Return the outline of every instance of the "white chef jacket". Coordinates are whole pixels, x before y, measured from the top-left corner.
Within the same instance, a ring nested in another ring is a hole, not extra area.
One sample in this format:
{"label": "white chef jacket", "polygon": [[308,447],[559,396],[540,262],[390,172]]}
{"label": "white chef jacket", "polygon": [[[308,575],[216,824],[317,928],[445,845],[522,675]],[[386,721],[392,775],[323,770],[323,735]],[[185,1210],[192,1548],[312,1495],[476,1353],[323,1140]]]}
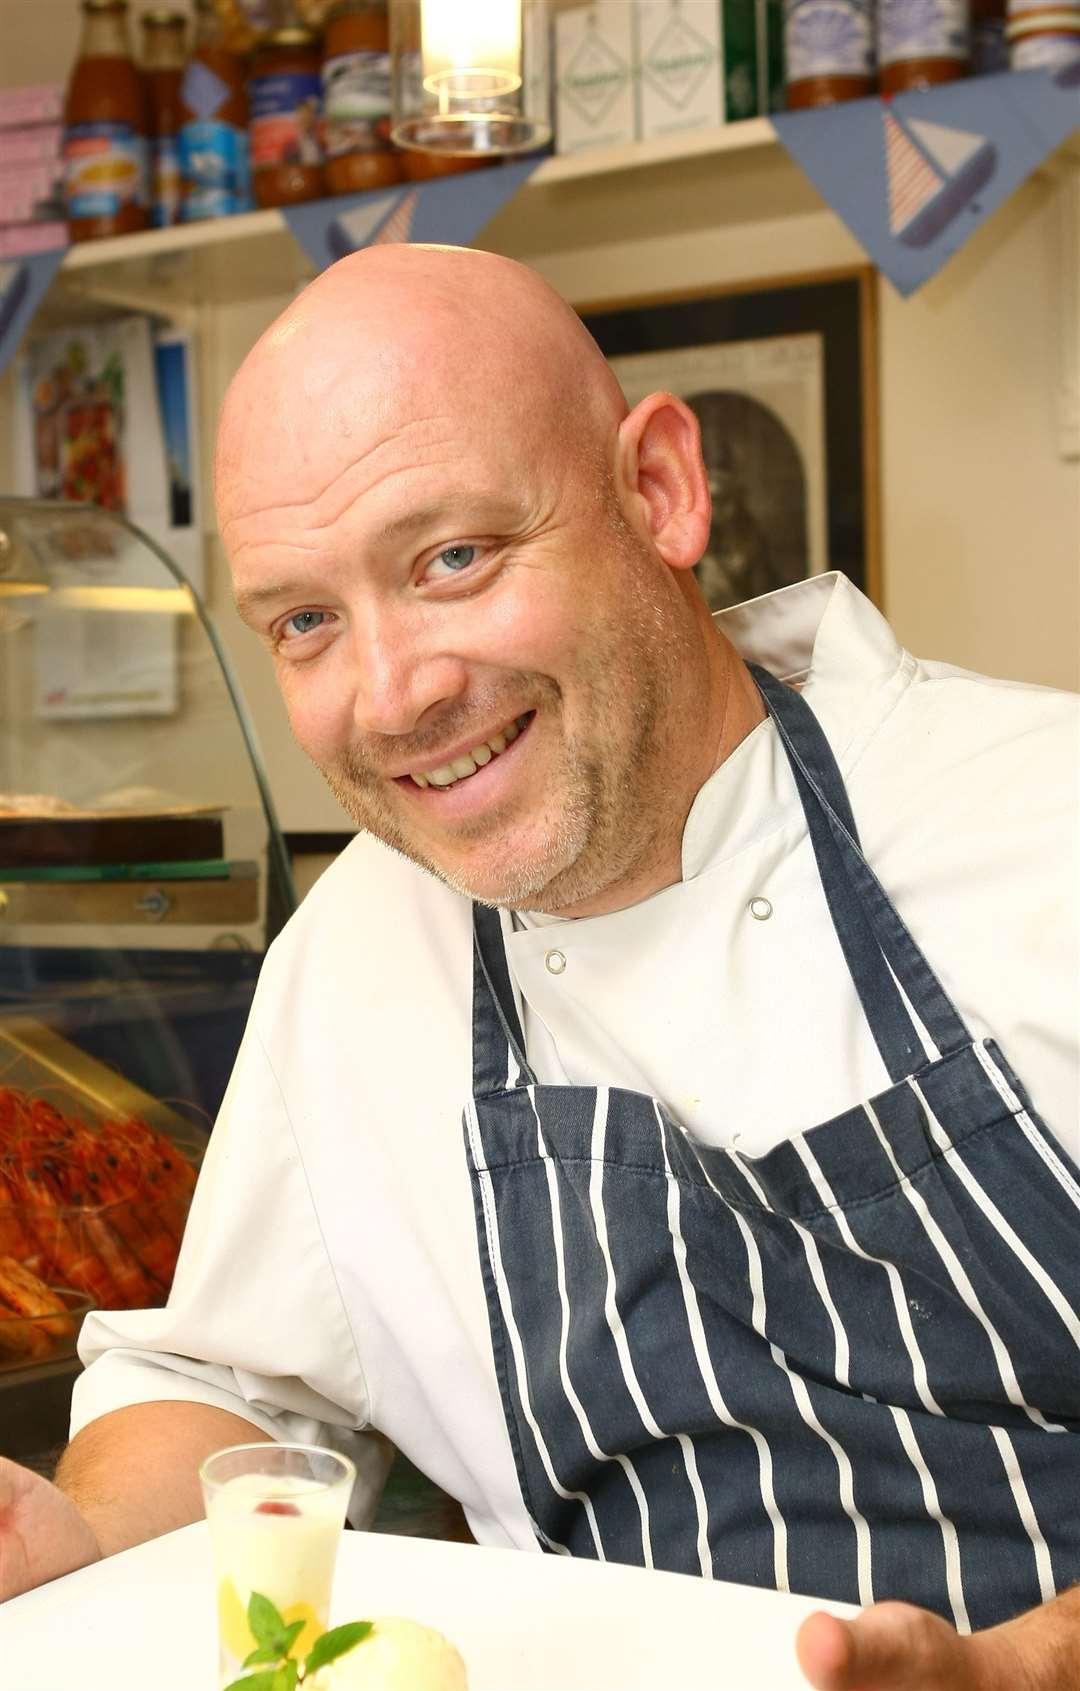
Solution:
{"label": "white chef jacket", "polygon": [[[359,1524],[371,1515],[385,1466],[385,1446],[364,1432],[378,1428],[462,1505],[479,1542],[537,1548],[520,1494],[496,1383],[460,1121],[471,1082],[471,904],[364,834],[326,871],[271,949],[197,1189],[171,1297],[165,1310],[95,1314],[84,1323],[72,1429],[133,1401],[192,1398],[234,1411],[277,1437],[331,1443],[356,1455],[363,1471],[352,1513]],[[988,679],[909,656],[876,610],[841,574],[814,578],[719,615],[720,625],[745,657],[802,686],[838,757],[866,854],[974,1036],[994,1036],[1065,1149],[1080,1158],[1078,842],[1080,837],[1080,701],[1056,691]],[[510,970],[523,1005],[529,1059],[542,1081],[629,1087],[660,1097],[694,1136],[754,1155],[889,1086],[832,929],[793,779],[771,721],[762,721],[702,787],[684,829],[681,882],[631,907],[602,917],[504,922]]]}

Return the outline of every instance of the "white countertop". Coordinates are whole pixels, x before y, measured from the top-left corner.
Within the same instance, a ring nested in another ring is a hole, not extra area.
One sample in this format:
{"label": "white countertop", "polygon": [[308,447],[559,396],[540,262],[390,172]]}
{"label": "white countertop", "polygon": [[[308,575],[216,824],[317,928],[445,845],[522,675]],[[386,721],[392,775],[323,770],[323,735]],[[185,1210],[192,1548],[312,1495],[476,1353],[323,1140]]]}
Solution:
{"label": "white countertop", "polygon": [[[681,1575],[409,1537],[349,1532],[342,1537],[332,1612],[333,1624],[385,1614],[402,1614],[443,1631],[464,1655],[472,1691],[805,1691],[792,1644],[800,1620],[817,1608],[850,1615],[849,1607]],[[202,1521],[11,1600],[0,1611],[0,1652],[4,1685],[23,1691],[215,1691],[215,1609],[207,1528]]]}

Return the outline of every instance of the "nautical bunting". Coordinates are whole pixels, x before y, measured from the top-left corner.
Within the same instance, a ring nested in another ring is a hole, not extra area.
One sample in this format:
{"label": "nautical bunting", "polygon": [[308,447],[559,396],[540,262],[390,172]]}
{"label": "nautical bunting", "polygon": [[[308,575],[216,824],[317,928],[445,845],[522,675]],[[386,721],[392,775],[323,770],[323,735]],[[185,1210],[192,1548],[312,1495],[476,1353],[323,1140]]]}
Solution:
{"label": "nautical bunting", "polygon": [[283,209],[293,234],[319,270],[363,246],[396,242],[408,242],[465,245],[523,185],[542,160],[538,155],[524,161],[440,178],[423,183],[312,202]]}
{"label": "nautical bunting", "polygon": [[5,369],[16,350],[42,297],[48,288],[63,258],[66,246],[49,251],[0,260],[0,374]]}
{"label": "nautical bunting", "polygon": [[1006,198],[1080,125],[1080,65],[1057,71],[1010,72],[901,95],[891,100],[865,99],[818,110],[778,114],[772,119],[779,139],[874,261],[904,296],[928,280]]}

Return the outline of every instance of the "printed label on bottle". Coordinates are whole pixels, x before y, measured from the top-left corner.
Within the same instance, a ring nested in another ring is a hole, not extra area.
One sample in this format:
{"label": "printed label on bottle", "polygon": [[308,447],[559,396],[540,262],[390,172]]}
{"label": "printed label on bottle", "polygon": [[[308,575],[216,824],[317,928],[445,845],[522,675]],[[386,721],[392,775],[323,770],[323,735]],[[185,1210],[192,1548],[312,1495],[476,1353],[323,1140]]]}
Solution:
{"label": "printed label on bottle", "polygon": [[64,136],[64,194],[67,217],[73,219],[116,216],[127,205],[145,206],[149,205],[149,166],[147,141],[128,124],[120,122],[90,122],[68,125]]}
{"label": "printed label on bottle", "polygon": [[878,29],[879,59],[882,66],[910,60],[937,59],[967,60],[970,52],[970,0],[879,0]]}
{"label": "printed label on bottle", "polygon": [[785,47],[788,84],[809,77],[832,76],[871,76],[875,67],[871,0],[785,0]]}
{"label": "printed label on bottle", "polygon": [[248,138],[245,130],[214,120],[188,123],[182,127],[179,138],[180,162],[183,190],[181,213],[183,222],[242,212],[252,208]]}
{"label": "printed label on bottle", "polygon": [[1010,49],[1010,69],[1015,70],[1053,70],[1080,63],[1080,32],[1064,31],[1060,33],[1047,32],[1033,35],[1013,43]]}
{"label": "printed label on bottle", "polygon": [[154,146],[154,156],[152,222],[155,227],[167,227],[179,222],[181,198],[181,173],[179,143],[177,136],[162,136],[157,139]]}
{"label": "printed label on bottle", "polygon": [[252,169],[287,163],[318,166],[322,162],[321,121],[322,102],[320,76],[313,72],[282,72],[253,78],[249,81],[251,157]]}
{"label": "printed label on bottle", "polygon": [[324,110],[324,143],[327,157],[336,157],[353,151],[368,152],[389,149],[391,99],[391,63],[389,54],[370,50],[358,50],[325,60],[322,69],[322,83]]}

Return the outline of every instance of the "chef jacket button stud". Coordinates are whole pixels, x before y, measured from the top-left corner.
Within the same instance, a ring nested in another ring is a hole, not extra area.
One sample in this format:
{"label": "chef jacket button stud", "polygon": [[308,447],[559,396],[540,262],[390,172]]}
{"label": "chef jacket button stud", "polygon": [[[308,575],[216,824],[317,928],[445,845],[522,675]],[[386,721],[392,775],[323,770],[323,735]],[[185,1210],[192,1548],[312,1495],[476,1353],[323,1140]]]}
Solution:
{"label": "chef jacket button stud", "polygon": [[760,921],[766,921],[772,914],[773,908],[771,903],[767,898],[758,896],[751,899],[748,905],[749,912],[754,919]]}
{"label": "chef jacket button stud", "polygon": [[545,965],[550,974],[557,975],[563,973],[566,967],[566,959],[562,950],[554,949],[548,951],[545,955]]}

